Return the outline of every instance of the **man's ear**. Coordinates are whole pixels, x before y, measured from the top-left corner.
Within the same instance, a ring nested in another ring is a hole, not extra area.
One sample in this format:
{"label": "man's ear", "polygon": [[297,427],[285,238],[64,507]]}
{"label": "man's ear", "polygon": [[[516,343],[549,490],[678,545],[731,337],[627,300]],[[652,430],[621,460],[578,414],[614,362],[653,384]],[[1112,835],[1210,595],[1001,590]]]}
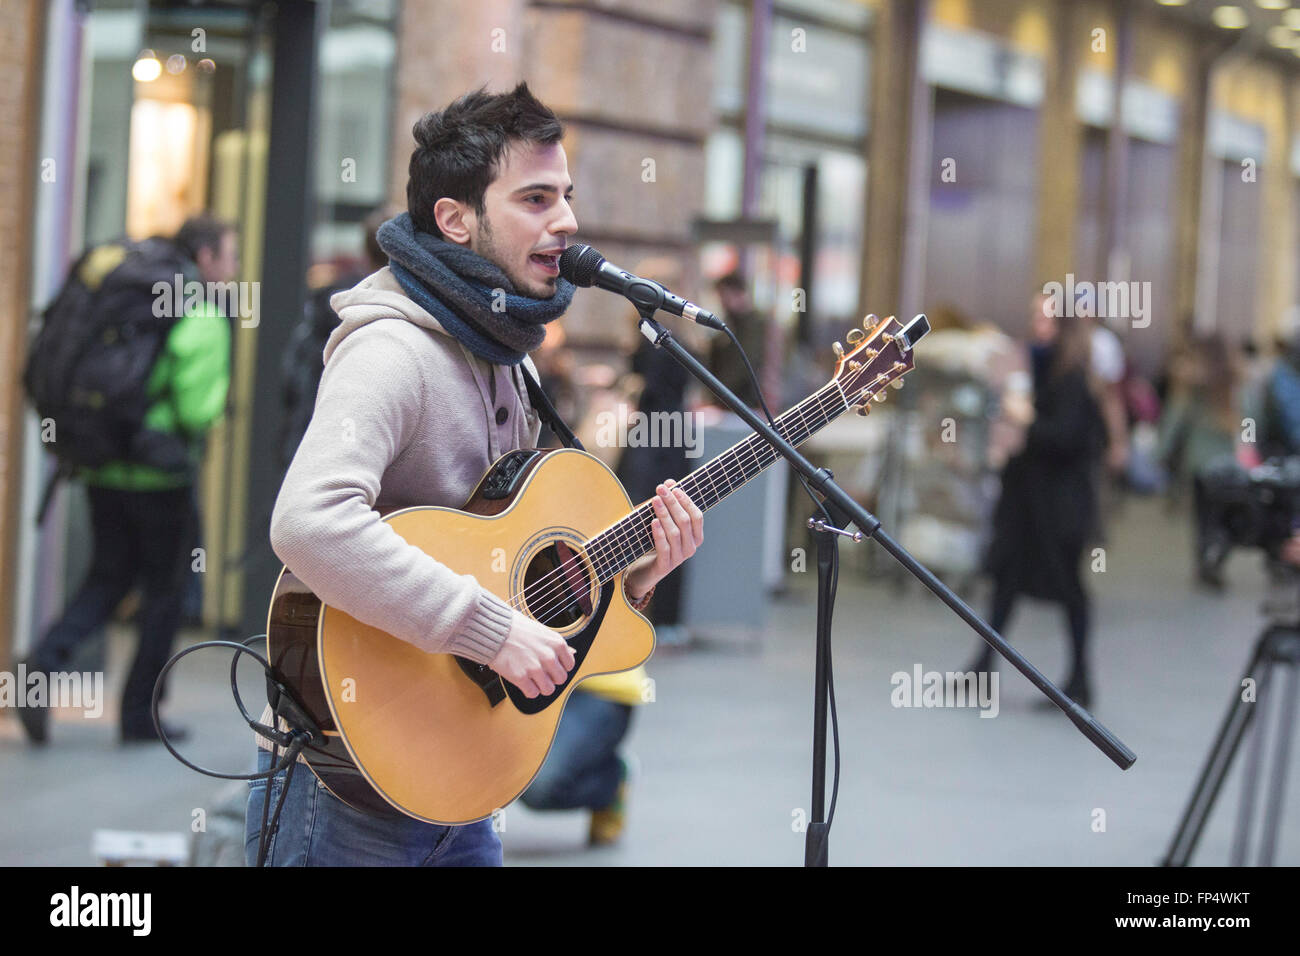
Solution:
{"label": "man's ear", "polygon": [[436,201],[434,208],[434,220],[442,234],[448,240],[468,247],[472,233],[474,213],[462,203],[446,196]]}

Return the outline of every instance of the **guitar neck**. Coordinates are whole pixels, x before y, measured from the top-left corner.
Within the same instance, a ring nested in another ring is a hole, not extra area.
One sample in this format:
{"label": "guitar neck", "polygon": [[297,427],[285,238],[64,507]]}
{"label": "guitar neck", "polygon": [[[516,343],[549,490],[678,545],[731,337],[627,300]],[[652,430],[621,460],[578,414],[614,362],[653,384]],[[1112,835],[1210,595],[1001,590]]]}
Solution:
{"label": "guitar neck", "polygon": [[[752,433],[677,483],[703,512],[711,508],[756,477],[780,457],[763,437]],[[647,502],[612,526],[586,542],[585,549],[603,583],[654,548],[651,530],[652,508]],[[778,417],[775,422],[777,432],[792,445],[797,446],[848,409],[845,395],[838,383],[833,381]]]}

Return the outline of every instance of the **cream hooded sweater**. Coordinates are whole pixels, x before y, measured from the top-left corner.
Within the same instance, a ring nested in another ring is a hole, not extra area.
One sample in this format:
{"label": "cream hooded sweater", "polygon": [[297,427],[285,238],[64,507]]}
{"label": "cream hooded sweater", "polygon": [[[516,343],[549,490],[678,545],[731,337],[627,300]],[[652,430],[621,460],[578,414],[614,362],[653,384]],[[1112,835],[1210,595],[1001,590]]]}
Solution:
{"label": "cream hooded sweater", "polygon": [[536,444],[540,426],[519,370],[478,359],[443,329],[435,318],[408,298],[386,266],[349,290],[333,295],[331,305],[341,318],[323,351],[324,368],[311,421],[285,477],[272,514],[270,537],[274,552],[323,602],[429,652],[449,652],[486,665],[494,658],[509,633],[514,612],[504,601],[482,588],[473,576],[458,574],[399,536],[381,517],[379,511],[418,505],[461,508],[490,465],[507,451]]}

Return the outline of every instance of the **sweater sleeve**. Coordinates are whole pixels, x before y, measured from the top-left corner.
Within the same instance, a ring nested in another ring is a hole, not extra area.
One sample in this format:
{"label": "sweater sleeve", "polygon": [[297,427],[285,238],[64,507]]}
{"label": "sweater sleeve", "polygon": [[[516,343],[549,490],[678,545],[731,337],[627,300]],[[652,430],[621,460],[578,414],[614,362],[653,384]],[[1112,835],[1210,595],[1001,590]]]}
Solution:
{"label": "sweater sleeve", "polygon": [[322,377],[313,416],[282,484],[271,519],[271,545],[276,554],[323,602],[426,651],[454,653],[484,664],[491,662],[508,635],[514,614],[509,605],[479,585],[473,575],[460,575],[405,540],[374,510],[383,474],[419,431],[424,391],[421,366],[411,347],[378,322],[353,332],[336,349]]}

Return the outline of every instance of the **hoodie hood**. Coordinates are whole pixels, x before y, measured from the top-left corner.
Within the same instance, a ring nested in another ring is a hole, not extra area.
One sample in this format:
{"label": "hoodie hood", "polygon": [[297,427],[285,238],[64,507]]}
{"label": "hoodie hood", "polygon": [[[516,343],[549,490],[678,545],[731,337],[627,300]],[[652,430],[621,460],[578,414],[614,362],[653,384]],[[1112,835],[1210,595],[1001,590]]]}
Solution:
{"label": "hoodie hood", "polygon": [[346,337],[359,328],[377,320],[401,317],[415,325],[451,337],[438,320],[408,297],[388,267],[385,266],[350,289],[336,293],[330,299],[330,305],[340,318],[340,322],[331,333],[323,350],[323,363],[327,364],[334,351]]}

